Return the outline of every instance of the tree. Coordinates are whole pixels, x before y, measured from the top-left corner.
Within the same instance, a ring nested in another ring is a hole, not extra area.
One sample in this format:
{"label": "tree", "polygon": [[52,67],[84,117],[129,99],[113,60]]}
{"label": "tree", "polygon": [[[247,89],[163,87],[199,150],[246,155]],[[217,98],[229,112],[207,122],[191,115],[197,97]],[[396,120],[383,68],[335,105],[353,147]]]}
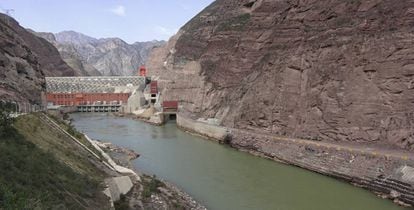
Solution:
{"label": "tree", "polygon": [[13,126],[14,121],[14,117],[12,115],[14,104],[9,102],[0,101],[0,136],[4,136],[8,135],[14,130],[12,126]]}

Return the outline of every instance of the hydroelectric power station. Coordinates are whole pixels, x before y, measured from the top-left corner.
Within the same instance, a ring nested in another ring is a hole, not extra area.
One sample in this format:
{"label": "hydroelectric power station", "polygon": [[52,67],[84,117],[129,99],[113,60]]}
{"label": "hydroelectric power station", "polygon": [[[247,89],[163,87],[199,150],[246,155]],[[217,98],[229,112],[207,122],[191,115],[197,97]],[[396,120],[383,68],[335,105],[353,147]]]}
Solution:
{"label": "hydroelectric power station", "polygon": [[103,76],[81,77],[46,77],[46,90],[45,99],[48,109],[71,110],[68,112],[119,112],[125,114],[131,114],[140,118],[144,118],[154,123],[159,124],[174,117],[178,109],[178,101],[162,101],[157,81],[152,81],[152,78],[146,76],[146,71],[145,67],[140,67],[138,76]]}

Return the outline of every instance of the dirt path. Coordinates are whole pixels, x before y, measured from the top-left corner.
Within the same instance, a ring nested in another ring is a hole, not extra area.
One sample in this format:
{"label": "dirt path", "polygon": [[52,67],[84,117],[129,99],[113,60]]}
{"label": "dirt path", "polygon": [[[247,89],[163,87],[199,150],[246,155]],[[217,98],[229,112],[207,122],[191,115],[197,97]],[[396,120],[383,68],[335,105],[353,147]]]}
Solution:
{"label": "dirt path", "polygon": [[315,141],[303,139],[277,136],[266,133],[254,131],[247,131],[239,129],[229,129],[232,130],[236,130],[241,133],[252,133],[256,135],[266,137],[273,140],[278,141],[286,141],[291,142],[296,144],[307,145],[312,145],[312,146],[328,148],[328,149],[333,148],[339,151],[344,150],[342,151],[347,151],[355,153],[365,154],[369,154],[374,156],[391,158],[396,158],[404,160],[414,160],[414,152],[410,152],[402,149],[386,148],[386,146],[381,146],[375,145],[375,146],[364,143],[337,142],[334,143],[332,142]]}

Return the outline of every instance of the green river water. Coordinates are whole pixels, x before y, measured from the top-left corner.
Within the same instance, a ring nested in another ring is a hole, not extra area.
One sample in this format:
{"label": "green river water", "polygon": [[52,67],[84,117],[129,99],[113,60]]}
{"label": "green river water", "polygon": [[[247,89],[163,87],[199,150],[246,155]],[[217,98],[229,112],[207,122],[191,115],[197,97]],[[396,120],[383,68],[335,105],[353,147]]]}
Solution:
{"label": "green river water", "polygon": [[154,126],[141,122],[129,119],[112,117],[105,114],[73,114],[74,124],[77,129],[87,134],[92,138],[113,143],[120,146],[132,149],[142,155],[133,162],[136,169],[147,174],[152,174],[177,186],[209,209],[232,210],[241,210],[245,209],[258,210],[390,210],[405,209],[397,206],[388,200],[381,199],[370,192],[332,178],[295,167],[282,164],[250,155],[202,138],[194,136],[177,129],[173,122],[161,127]]}

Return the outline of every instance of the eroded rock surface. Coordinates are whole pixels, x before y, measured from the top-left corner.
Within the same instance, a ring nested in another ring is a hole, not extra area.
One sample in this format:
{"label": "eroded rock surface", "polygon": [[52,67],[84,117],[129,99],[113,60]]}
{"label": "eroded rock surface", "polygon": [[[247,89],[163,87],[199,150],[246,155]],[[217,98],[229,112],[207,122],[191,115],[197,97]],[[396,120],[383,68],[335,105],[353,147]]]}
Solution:
{"label": "eroded rock surface", "polygon": [[161,84],[167,88],[163,93],[166,99],[179,99],[183,110],[196,118],[218,118],[224,126],[271,132],[278,135],[300,138],[334,141],[362,142],[414,150],[414,131],[412,127],[414,120],[413,102],[414,96],[414,40],[413,32],[414,18],[414,2],[406,0],[399,1],[385,0],[359,0],[351,1],[329,0],[217,0],[184,26],[176,36],[172,38],[165,47],[155,49],[149,61],[149,68],[152,75],[160,77]]}
{"label": "eroded rock surface", "polygon": [[40,94],[45,85],[44,76],[74,76],[76,74],[61,58],[59,53],[54,46],[44,39],[37,37],[20,26],[18,22],[6,15],[0,13],[0,99],[22,101],[40,104]]}

